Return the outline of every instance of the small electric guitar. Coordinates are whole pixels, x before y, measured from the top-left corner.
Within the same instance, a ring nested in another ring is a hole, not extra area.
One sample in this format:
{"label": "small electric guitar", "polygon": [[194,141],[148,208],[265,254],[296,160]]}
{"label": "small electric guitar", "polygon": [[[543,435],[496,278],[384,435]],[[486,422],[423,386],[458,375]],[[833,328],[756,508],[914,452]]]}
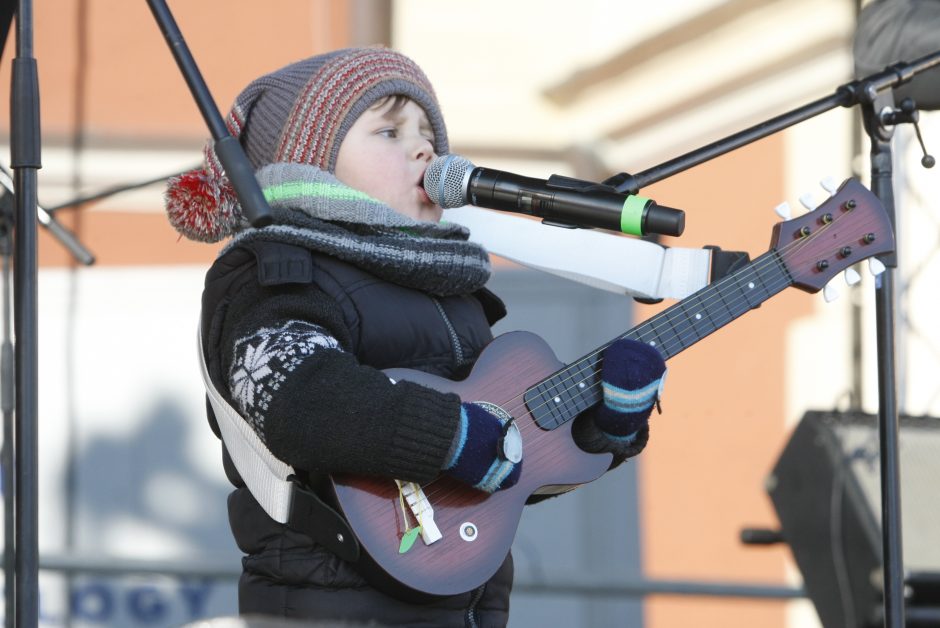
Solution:
{"label": "small electric guitar", "polygon": [[[560,363],[546,343],[532,333],[514,332],[499,336],[483,351],[468,378],[457,382],[406,369],[386,370],[391,379],[412,381],[435,389],[458,394],[463,401],[488,401],[513,418],[522,435],[524,457],[520,479],[514,487],[487,495],[443,475],[423,486],[371,477],[339,475],[332,478],[337,503],[377,571],[373,584],[396,582],[404,591],[428,595],[448,595],[470,591],[488,580],[500,566],[510,548],[527,498],[537,492],[583,484],[602,476],[611,462],[610,454],[587,454],[577,447],[571,435],[571,419],[602,400],[598,363],[605,345],[567,366]],[[894,235],[888,216],[877,198],[857,181],[848,180],[822,205],[806,215],[780,223],[773,228],[771,249],[738,271],[702,289],[622,335],[654,345],[667,360],[790,286],[815,293],[843,269],[872,256],[893,251]]]}

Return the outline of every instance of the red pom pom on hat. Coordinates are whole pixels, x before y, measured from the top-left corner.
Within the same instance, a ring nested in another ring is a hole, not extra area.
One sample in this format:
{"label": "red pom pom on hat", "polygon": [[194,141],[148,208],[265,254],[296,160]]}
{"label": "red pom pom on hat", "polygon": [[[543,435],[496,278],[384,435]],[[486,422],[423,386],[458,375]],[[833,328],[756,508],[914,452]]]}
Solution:
{"label": "red pom pom on hat", "polygon": [[211,175],[206,169],[200,168],[169,179],[165,196],[165,205],[168,218],[173,227],[184,236],[192,240],[211,243],[219,241],[235,232],[241,221],[240,207],[233,190],[227,180]]}

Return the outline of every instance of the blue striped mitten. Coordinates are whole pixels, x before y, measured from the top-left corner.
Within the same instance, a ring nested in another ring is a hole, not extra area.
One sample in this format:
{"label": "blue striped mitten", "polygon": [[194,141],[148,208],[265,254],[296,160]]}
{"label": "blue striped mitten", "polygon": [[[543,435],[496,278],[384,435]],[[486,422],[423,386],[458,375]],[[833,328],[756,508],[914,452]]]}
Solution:
{"label": "blue striped mitten", "polygon": [[503,455],[504,424],[499,418],[480,405],[473,403],[462,403],[459,425],[450,451],[442,469],[446,473],[476,489],[489,493],[512,486],[518,481],[521,471],[522,462],[520,449],[517,462],[512,462]]}
{"label": "blue striped mitten", "polygon": [[593,416],[595,424],[606,437],[621,445],[628,445],[634,441],[639,431],[646,426],[653,407],[658,402],[666,370],[662,356],[656,348],[638,341],[620,338],[605,349],[602,358],[603,362],[601,371],[604,400],[597,408]]}

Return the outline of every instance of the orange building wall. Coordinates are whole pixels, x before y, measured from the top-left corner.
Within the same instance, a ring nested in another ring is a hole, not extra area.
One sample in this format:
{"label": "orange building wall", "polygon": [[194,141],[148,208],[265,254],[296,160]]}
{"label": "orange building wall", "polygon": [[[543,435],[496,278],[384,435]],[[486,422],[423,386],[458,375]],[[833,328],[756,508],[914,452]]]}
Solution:
{"label": "orange building wall", "polygon": [[[79,69],[80,4],[87,5],[87,33],[84,98],[86,133],[92,137],[122,141],[130,147],[141,141],[162,143],[209,134],[147,3],[122,0],[87,0],[71,2],[35,3],[35,56],[39,67],[44,142],[56,142],[73,132],[76,104],[76,73]],[[176,1],[168,3],[183,36],[220,110],[225,114],[239,91],[255,76],[306,56],[349,44],[349,7],[345,0],[267,0],[262,3],[245,0],[201,0],[197,2]],[[9,86],[9,60],[14,52],[11,33],[0,72],[0,86]],[[8,132],[8,99],[0,99],[0,130]]]}
{"label": "orange building wall", "polygon": [[[121,147],[131,150],[191,149],[194,163],[209,132],[146,2],[119,0],[87,0],[80,2],[36,3],[34,46],[39,75],[44,166],[50,166],[49,147],[71,147],[77,123],[82,122],[84,148]],[[223,117],[239,91],[254,77],[297,59],[350,44],[350,3],[345,0],[271,0],[261,3],[244,0],[201,0],[197,2],[170,1],[169,7]],[[159,190],[154,192],[153,213],[94,210],[94,205],[60,211],[55,215],[94,254],[98,265],[171,264],[209,264],[219,247],[182,240],[162,215]],[[58,266],[71,263],[71,256],[43,228],[39,233],[39,265]],[[15,54],[15,38],[12,30],[0,66],[0,91],[9,94],[10,61]],[[9,97],[0,99],[0,135],[9,137]],[[78,33],[83,19],[88,21],[83,64]],[[39,198],[42,203],[45,172],[39,170]],[[165,173],[148,171],[138,173],[141,181]],[[78,8],[84,3],[87,12],[83,18]],[[84,74],[83,87],[78,86],[79,72]],[[8,156],[1,156],[0,163],[9,164]]]}
{"label": "orange building wall", "polygon": [[[654,416],[650,444],[640,459],[642,533],[646,577],[760,584],[781,584],[784,580],[784,548],[746,548],[737,541],[740,528],[755,525],[776,528],[776,518],[761,485],[784,443],[784,344],[786,324],[810,312],[809,296],[797,290],[787,290],[670,361],[661,417]],[[747,250],[753,258],[768,250],[772,225],[779,221],[771,209],[784,200],[784,141],[773,136],[649,188],[650,197],[670,200],[668,204],[686,209],[686,231],[676,245],[693,246],[720,243],[724,249]],[[784,626],[784,602],[727,598],[650,597],[646,607],[649,628],[769,627]],[[660,308],[640,306],[639,319],[651,317]]]}

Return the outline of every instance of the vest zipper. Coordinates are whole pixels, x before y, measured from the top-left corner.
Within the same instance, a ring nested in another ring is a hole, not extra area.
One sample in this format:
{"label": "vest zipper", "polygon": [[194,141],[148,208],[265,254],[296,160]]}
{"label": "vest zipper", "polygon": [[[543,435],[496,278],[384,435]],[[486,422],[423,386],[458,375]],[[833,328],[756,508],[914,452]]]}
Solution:
{"label": "vest zipper", "polygon": [[465,626],[468,628],[478,628],[476,613],[476,606],[482,597],[486,586],[485,584],[479,587],[473,592],[470,603],[466,611],[465,618]]}
{"label": "vest zipper", "polygon": [[464,354],[456,331],[447,315],[442,305],[438,299],[431,297],[447,328],[451,341],[456,366],[462,366],[465,362]]}

